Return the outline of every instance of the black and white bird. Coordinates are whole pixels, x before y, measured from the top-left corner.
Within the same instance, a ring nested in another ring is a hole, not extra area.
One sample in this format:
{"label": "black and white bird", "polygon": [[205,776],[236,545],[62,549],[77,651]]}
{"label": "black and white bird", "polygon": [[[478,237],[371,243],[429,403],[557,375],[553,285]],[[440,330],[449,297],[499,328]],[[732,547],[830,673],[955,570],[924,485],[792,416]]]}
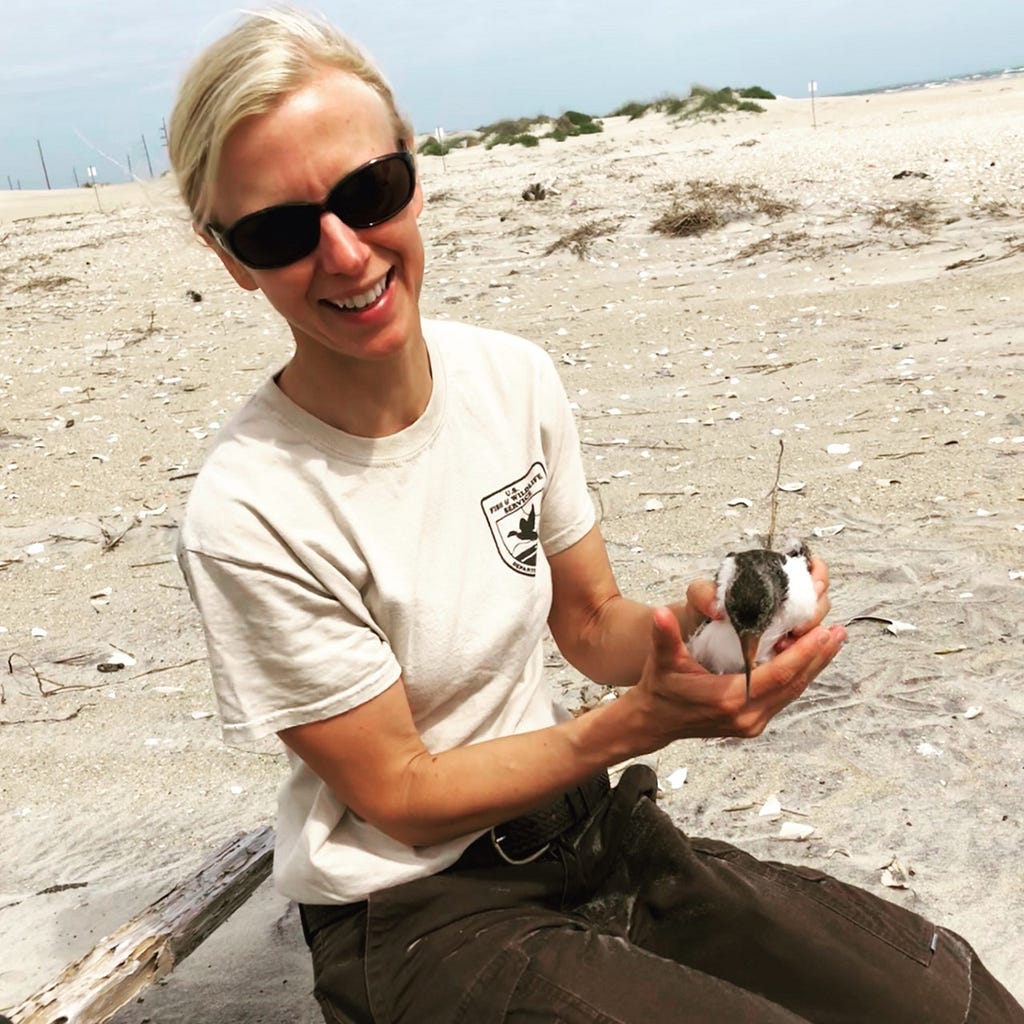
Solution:
{"label": "black and white bird", "polygon": [[810,551],[805,543],[796,540],[782,552],[762,548],[729,553],[718,570],[716,600],[728,618],[706,622],[691,638],[688,647],[694,659],[715,674],[744,672],[749,700],[751,671],[754,666],[770,659],[779,640],[789,632],[812,620],[817,606],[817,597],[810,573]]}

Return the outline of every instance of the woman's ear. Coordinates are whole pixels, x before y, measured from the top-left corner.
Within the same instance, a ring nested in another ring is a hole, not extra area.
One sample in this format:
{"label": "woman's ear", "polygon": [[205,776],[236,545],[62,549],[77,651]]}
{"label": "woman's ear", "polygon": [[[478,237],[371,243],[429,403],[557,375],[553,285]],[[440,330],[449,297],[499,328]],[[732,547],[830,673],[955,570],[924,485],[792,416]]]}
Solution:
{"label": "woman's ear", "polygon": [[192,222],[193,230],[204,244],[216,254],[237,284],[244,289],[250,291],[258,290],[258,285],[253,278],[248,268],[220,246],[199,224]]}

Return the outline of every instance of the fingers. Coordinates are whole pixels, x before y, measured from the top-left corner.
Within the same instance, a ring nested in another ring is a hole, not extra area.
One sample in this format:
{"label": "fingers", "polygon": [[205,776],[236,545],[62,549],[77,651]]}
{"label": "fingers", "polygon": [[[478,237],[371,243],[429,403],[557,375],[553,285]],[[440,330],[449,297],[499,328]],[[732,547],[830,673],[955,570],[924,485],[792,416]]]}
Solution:
{"label": "fingers", "polygon": [[819,595],[823,594],[827,591],[830,581],[828,567],[824,561],[816,557],[812,557],[809,568],[810,574],[816,586],[816,590]]}
{"label": "fingers", "polygon": [[655,670],[662,673],[706,673],[705,669],[692,658],[685,644],[680,623],[676,616],[669,607],[661,606],[653,609],[653,618],[652,641]]}
{"label": "fingers", "polygon": [[796,698],[836,656],[846,641],[847,635],[844,627],[837,625],[828,628],[817,626],[802,636],[794,639],[786,649],[755,670],[751,679],[751,695],[759,699],[779,694],[784,704]]}
{"label": "fingers", "polygon": [[655,661],[659,668],[670,670],[675,668],[680,653],[685,650],[683,643],[678,620],[668,607],[660,606],[653,610],[652,644]]}
{"label": "fingers", "polygon": [[676,615],[684,642],[688,642],[695,632],[711,618],[721,618],[724,613],[716,605],[716,584],[711,579],[696,579],[688,585],[685,601],[672,607]]}
{"label": "fingers", "polygon": [[717,587],[714,581],[706,578],[701,578],[693,581],[687,586],[686,601],[688,606],[697,612],[705,619],[720,619],[723,615],[722,610],[718,607],[716,599]]}

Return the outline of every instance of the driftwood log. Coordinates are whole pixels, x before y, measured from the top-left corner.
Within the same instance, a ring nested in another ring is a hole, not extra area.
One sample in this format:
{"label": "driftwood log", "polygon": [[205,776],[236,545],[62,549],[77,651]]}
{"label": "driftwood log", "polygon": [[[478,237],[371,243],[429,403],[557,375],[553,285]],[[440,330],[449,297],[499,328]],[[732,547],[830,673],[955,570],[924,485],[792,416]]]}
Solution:
{"label": "driftwood log", "polygon": [[274,835],[270,826],[234,837],[204,863],[194,876],[180,883],[62,972],[56,980],[12,1010],[7,1011],[14,1024],[103,1024],[148,986],[169,973],[250,897],[270,872]]}

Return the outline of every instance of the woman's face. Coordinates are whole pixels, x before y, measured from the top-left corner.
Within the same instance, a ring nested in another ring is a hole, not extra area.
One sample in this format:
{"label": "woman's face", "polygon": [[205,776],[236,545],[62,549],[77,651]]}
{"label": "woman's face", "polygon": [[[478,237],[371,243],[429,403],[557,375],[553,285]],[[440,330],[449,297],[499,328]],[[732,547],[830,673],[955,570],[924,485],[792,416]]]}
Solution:
{"label": "woman's face", "polygon": [[[292,328],[298,357],[323,355],[325,350],[344,359],[366,361],[385,360],[403,351],[409,341],[421,339],[418,302],[424,271],[424,251],[417,223],[422,207],[422,193],[418,184],[412,200],[397,216],[372,228],[353,230],[330,212],[320,215],[320,242],[313,252],[288,266],[267,270],[250,269],[214,243],[213,247],[237,282],[246,289],[260,289]],[[269,112],[242,120],[227,137],[212,194],[212,220],[227,229],[243,216],[276,204],[299,201],[319,203],[343,176],[370,160],[400,149],[386,103],[374,90],[353,75],[325,68],[311,83],[285,97]]]}

